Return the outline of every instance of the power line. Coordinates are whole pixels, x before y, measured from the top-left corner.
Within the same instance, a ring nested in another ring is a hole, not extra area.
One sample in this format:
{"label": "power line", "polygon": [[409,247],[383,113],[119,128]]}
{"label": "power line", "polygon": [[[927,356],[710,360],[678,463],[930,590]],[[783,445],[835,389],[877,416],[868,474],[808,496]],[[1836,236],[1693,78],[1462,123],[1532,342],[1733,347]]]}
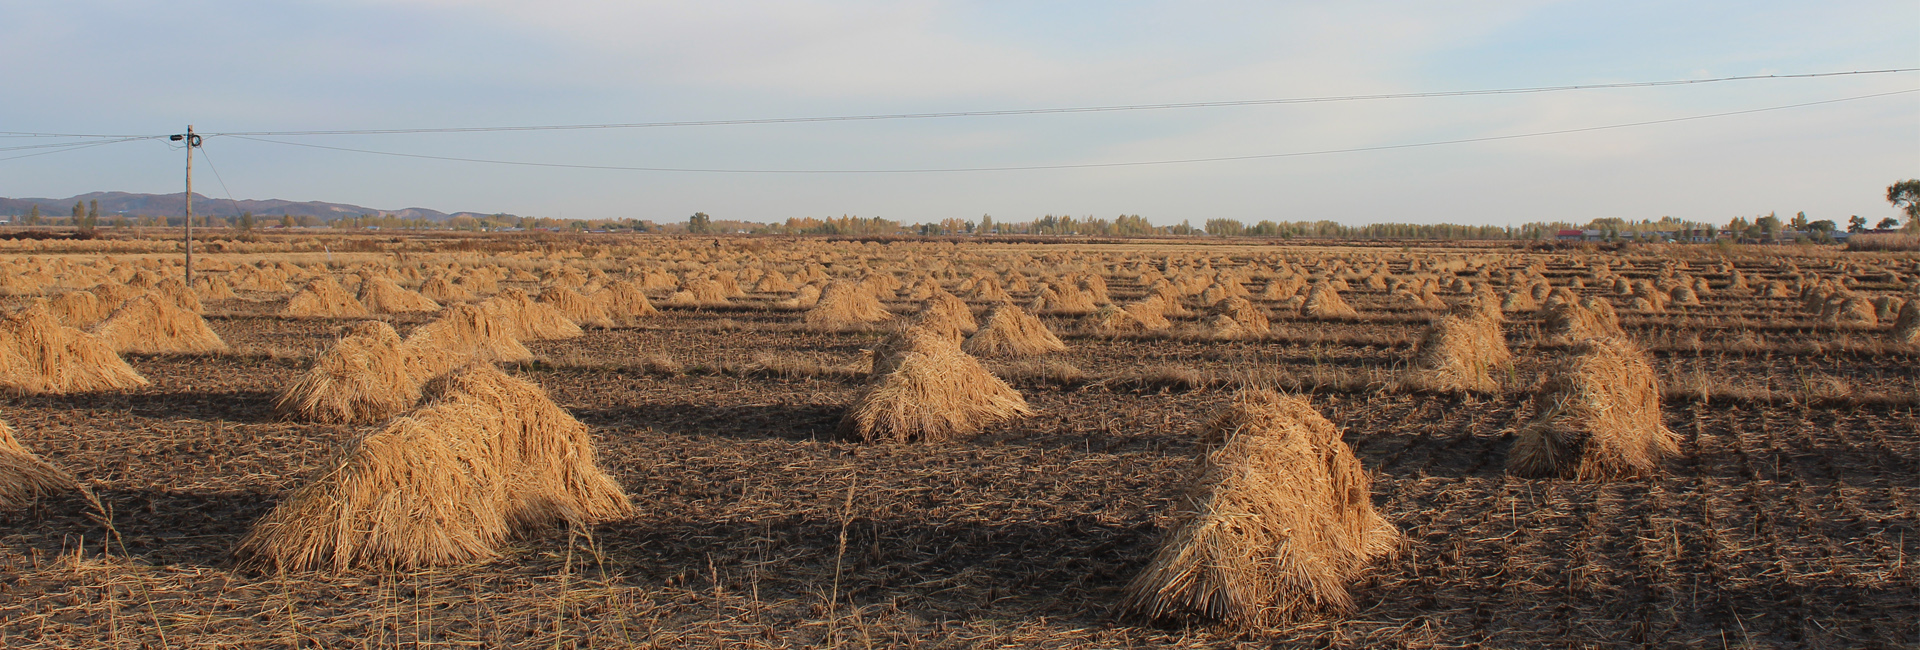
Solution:
{"label": "power line", "polygon": [[37,138],[50,138],[54,137],[65,138],[129,138],[152,137],[143,135],[127,134],[119,134],[115,135],[105,134],[75,134],[53,133],[23,132],[0,131],[0,137]]}
{"label": "power line", "polygon": [[377,155],[434,160],[533,167],[627,171],[758,174],[856,174],[1024,171],[1168,165],[1253,160],[1378,151],[1497,141],[1685,122],[1830,104],[1919,92],[1920,88],[1770,107],[1619,124],[1516,134],[1389,145],[1267,154],[1102,163],[976,167],[899,169],[746,169],[649,167],[548,163],[427,155],[340,147],[276,140],[233,134],[226,135],[237,139],[281,145]]}
{"label": "power line", "polygon": [[233,197],[231,191],[225,183],[223,178],[214,165],[204,146],[193,147],[198,150],[208,167],[215,175],[217,180],[222,187],[230,203],[235,211],[241,211],[237,201]]}
{"label": "power line", "polygon": [[154,139],[158,136],[143,136],[139,137],[131,137],[114,140],[96,141],[76,144],[72,143],[65,143],[73,145],[60,149],[4,158],[0,158],[0,161],[6,161],[67,152],[82,149],[133,141]]}
{"label": "power line", "polygon": [[9,151],[58,148],[81,146],[88,146],[96,144],[108,144],[114,142],[121,142],[142,139],[149,139],[156,136],[143,136],[116,139],[109,142],[102,142],[97,140],[81,141],[71,141],[55,143],[49,143],[0,147],[0,152]]}
{"label": "power line", "polygon": [[567,125],[384,129],[238,132],[210,133],[206,135],[287,137],[321,135],[369,135],[577,130],[778,124],[1027,115],[1087,113],[1320,103],[1401,99],[1527,94],[1583,90],[1637,88],[1691,85],[1750,80],[1777,80],[1884,74],[1920,71],[1920,67],[1775,75],[1751,75],[1698,79],[1449,91],[1249,100],[996,110],[833,116]]}

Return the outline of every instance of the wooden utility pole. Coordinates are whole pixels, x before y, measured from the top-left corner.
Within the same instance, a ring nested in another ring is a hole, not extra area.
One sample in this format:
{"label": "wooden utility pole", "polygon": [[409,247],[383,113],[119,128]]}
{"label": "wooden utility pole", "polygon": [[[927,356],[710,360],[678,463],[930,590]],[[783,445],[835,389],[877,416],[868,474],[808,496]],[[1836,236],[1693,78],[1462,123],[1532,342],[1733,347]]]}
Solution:
{"label": "wooden utility pole", "polygon": [[184,204],[185,208],[185,281],[190,291],[193,284],[193,224],[191,208],[192,194],[192,171],[193,149],[201,143],[200,137],[194,134],[193,126],[189,125],[185,134],[170,136],[171,141],[184,141],[186,152],[186,170]]}

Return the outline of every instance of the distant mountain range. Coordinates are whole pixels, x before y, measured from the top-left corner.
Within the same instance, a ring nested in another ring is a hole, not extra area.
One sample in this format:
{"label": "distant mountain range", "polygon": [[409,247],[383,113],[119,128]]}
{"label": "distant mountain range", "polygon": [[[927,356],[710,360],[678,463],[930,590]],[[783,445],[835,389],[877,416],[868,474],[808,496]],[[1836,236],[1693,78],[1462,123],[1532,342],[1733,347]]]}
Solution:
{"label": "distant mountain range", "polygon": [[[493,213],[458,212],[448,213],[418,207],[395,210],[382,210],[353,205],[315,201],[300,202],[276,199],[258,200],[239,200],[217,199],[194,193],[194,214],[202,216],[237,217],[243,212],[251,212],[257,217],[288,215],[317,217],[324,220],[368,214],[380,214],[409,219],[425,219],[437,222],[461,216],[486,217]],[[184,214],[184,193],[162,194],[146,194],[119,192],[95,192],[60,199],[42,198],[0,198],[0,215],[14,216],[27,214],[31,206],[38,205],[43,216],[62,217],[70,215],[75,202],[98,201],[102,217],[121,215],[180,216]]]}

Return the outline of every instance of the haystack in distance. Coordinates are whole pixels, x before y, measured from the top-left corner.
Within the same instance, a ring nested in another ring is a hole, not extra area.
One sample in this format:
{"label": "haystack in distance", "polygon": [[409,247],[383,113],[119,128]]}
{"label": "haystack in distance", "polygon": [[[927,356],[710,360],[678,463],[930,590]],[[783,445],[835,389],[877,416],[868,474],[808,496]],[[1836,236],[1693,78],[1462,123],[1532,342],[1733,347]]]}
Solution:
{"label": "haystack in distance", "polygon": [[1179,509],[1181,520],[1163,540],[1148,567],[1127,586],[1123,609],[1151,619],[1199,618],[1251,626],[1349,610],[1353,602],[1346,585],[1373,559],[1397,548],[1399,532],[1373,510],[1367,474],[1333,426],[1302,397],[1283,397],[1265,389],[1242,393],[1204,428],[1201,439],[1218,446],[1203,458]]}
{"label": "haystack in distance", "polygon": [[1554,477],[1594,480],[1626,479],[1657,474],[1661,461],[1679,453],[1677,436],[1665,427],[1662,420],[1660,387],[1645,353],[1624,339],[1604,338],[1586,340],[1577,346],[1575,358],[1549,379],[1539,403],[1540,414],[1519,432],[1509,452],[1508,471],[1520,477]]}
{"label": "haystack in distance", "polygon": [[443,378],[428,389],[428,403],[350,445],[328,471],[295,492],[256,524],[234,551],[242,565],[271,570],[347,570],[355,567],[409,568],[480,561],[497,556],[498,545],[516,531],[557,523],[586,525],[629,515],[633,505],[617,483],[595,465],[595,454],[587,428],[553,403],[540,388],[485,365],[475,365]]}
{"label": "haystack in distance", "polygon": [[369,424],[383,421],[414,406],[421,396],[420,384],[409,372],[406,352],[401,349],[402,341],[389,324],[378,321],[366,321],[347,327],[331,348],[316,357],[312,367],[282,393],[273,408],[281,417],[313,422],[347,424]]}
{"label": "haystack in distance", "polygon": [[882,305],[873,289],[867,285],[837,279],[824,289],[818,301],[803,317],[804,324],[813,329],[832,331],[862,327],[891,318],[892,314]]}
{"label": "haystack in distance", "polygon": [[952,338],[927,328],[911,327],[892,335],[874,353],[872,373],[865,391],[850,406],[842,422],[842,429],[867,442],[939,441],[971,435],[987,425],[1027,415],[1032,412],[1020,394],[963,351]]}
{"label": "haystack in distance", "polygon": [[370,311],[330,277],[322,276],[312,280],[301,290],[290,297],[281,313],[286,316],[314,318],[363,318],[371,315]]}
{"label": "haystack in distance", "polygon": [[1415,388],[1437,391],[1467,391],[1493,393],[1500,391],[1500,383],[1491,371],[1510,363],[1512,359],[1499,321],[1468,308],[1459,313],[1447,315],[1435,321],[1424,333],[1415,353],[1408,383]]}
{"label": "haystack in distance", "polygon": [[1040,318],[1029,314],[1010,302],[1001,302],[987,314],[986,322],[965,341],[963,348],[966,353],[983,356],[1031,356],[1067,350],[1066,346],[1046,325]]}

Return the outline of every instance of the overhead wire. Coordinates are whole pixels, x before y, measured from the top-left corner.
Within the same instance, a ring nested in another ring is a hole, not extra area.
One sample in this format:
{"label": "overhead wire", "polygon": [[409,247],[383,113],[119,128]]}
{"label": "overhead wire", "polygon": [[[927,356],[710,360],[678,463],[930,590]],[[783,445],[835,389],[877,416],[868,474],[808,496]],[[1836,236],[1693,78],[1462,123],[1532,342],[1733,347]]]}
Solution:
{"label": "overhead wire", "polygon": [[1338,102],[1545,93],[1584,90],[1638,88],[1691,85],[1751,80],[1799,79],[1915,72],[1920,68],[1891,68],[1887,69],[1789,74],[1728,76],[1715,78],[1470,90],[1196,102],[969,111],[830,116],[561,125],[287,131],[245,131],[209,133],[204,135],[275,137],[329,135],[373,135],[616,129],[776,124],[1061,114],[1322,103]]}
{"label": "overhead wire", "polygon": [[934,168],[880,169],[745,169],[601,165],[533,162],[432,155],[362,149],[277,140],[229,133],[221,137],[288,146],[387,156],[459,162],[534,167],[625,171],[746,174],[871,174],[1021,171],[1148,166],[1270,159],[1416,148],[1508,140],[1676,123],[1783,110],[1920,92],[1919,88],[1818,101],[1637,122],[1526,133],[1397,144],[1280,153],[1097,163]]}
{"label": "overhead wire", "polygon": [[112,140],[98,141],[93,141],[82,143],[64,143],[72,145],[65,148],[4,158],[0,158],[0,162],[53,154],[63,153],[71,151],[133,141],[154,139],[161,136],[139,136]]}
{"label": "overhead wire", "polygon": [[221,186],[229,201],[236,213],[240,211],[240,206],[212,161],[204,146],[196,146],[195,149],[198,150],[202,158],[215,176],[217,181]]}

